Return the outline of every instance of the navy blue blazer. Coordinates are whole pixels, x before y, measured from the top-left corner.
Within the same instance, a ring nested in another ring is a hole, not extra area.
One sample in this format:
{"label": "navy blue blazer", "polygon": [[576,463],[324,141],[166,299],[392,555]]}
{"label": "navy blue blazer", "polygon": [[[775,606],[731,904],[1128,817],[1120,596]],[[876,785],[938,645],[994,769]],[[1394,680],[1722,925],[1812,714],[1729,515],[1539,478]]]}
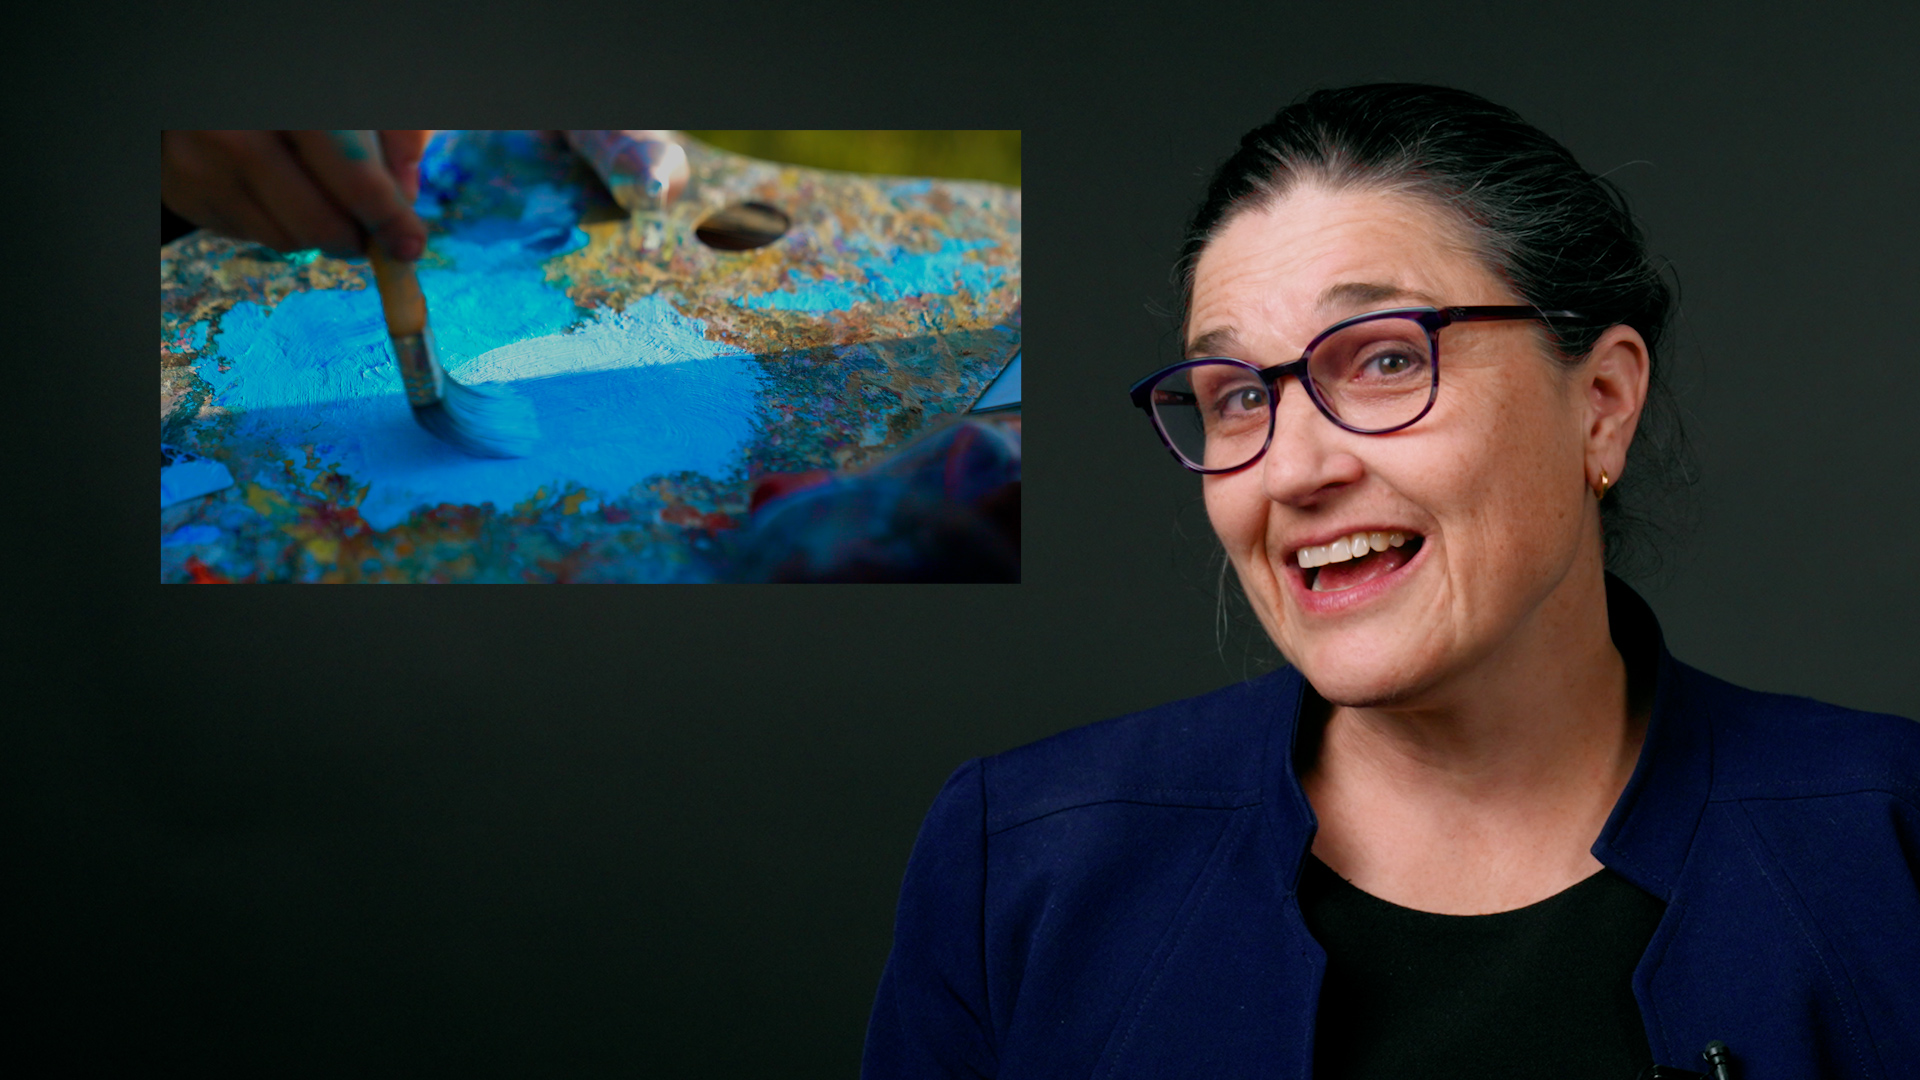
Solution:
{"label": "navy blue blazer", "polygon": [[[1317,1003],[1326,956],[1304,925],[1294,891],[1317,824],[1293,769],[1296,724],[1305,686],[1297,671],[1285,669],[1214,693],[1081,728],[959,768],[931,807],[905,873],[893,944],[868,1031],[863,1074],[871,1080],[932,1077],[1063,1078],[1310,1078]],[[1920,1077],[1920,723],[1735,687],[1673,660],[1640,598],[1614,581],[1608,592],[1618,642],[1622,625],[1644,624],[1647,667],[1656,671],[1652,714],[1639,764],[1592,850],[1599,861],[1668,905],[1632,981],[1656,1063],[1701,1071],[1700,1050],[1713,1038],[1730,1045],[1741,1080]]]}

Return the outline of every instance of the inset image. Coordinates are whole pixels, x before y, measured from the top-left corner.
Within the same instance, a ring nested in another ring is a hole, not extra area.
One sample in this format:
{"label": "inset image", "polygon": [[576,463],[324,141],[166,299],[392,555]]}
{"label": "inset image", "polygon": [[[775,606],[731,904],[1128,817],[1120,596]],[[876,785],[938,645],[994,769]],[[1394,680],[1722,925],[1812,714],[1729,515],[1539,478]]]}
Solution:
{"label": "inset image", "polygon": [[163,138],[161,579],[166,582],[1017,582],[1020,577],[1020,205],[1018,132],[689,132],[633,131],[166,132]]}

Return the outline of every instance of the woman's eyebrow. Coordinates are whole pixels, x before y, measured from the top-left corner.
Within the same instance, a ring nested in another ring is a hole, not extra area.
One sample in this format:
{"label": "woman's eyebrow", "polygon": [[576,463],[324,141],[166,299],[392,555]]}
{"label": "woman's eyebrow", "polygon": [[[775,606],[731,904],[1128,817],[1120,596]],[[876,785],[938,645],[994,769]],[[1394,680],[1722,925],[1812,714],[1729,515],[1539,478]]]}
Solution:
{"label": "woman's eyebrow", "polygon": [[1207,331],[1192,339],[1186,347],[1186,358],[1190,359],[1200,357],[1225,355],[1230,354],[1233,348],[1238,342],[1237,334],[1232,327],[1219,327]]}
{"label": "woman's eyebrow", "polygon": [[1370,305],[1389,300],[1410,299],[1435,307],[1445,306],[1429,294],[1392,283],[1358,282],[1340,282],[1331,286],[1321,294],[1318,305],[1322,309]]}
{"label": "woman's eyebrow", "polygon": [[[1410,301],[1438,308],[1446,306],[1438,298],[1419,290],[1392,283],[1368,282],[1339,282],[1327,288],[1318,300],[1318,309],[1363,309],[1390,300]],[[1186,347],[1185,355],[1188,359],[1206,356],[1232,355],[1240,340],[1232,327],[1217,327],[1194,337]]]}

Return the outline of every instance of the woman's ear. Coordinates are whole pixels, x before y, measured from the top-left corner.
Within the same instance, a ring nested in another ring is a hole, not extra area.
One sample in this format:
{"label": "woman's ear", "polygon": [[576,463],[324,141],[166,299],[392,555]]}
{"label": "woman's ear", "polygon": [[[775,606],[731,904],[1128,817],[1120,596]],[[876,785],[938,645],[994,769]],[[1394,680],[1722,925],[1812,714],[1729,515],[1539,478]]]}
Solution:
{"label": "woman's ear", "polygon": [[1577,372],[1578,390],[1586,410],[1587,478],[1589,487],[1600,489],[1603,470],[1609,484],[1619,481],[1625,467],[1627,450],[1635,432],[1647,396],[1651,362],[1649,351],[1639,332],[1630,326],[1616,325],[1602,334]]}

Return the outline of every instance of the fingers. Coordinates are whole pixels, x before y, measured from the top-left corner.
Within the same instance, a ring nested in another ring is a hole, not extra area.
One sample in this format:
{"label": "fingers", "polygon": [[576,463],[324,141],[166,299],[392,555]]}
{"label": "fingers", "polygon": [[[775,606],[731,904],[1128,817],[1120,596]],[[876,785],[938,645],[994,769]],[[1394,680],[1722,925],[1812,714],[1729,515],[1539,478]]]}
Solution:
{"label": "fingers", "polygon": [[404,199],[410,204],[417,200],[419,195],[419,167],[427,144],[433,132],[429,130],[384,130],[379,133],[383,157],[389,171],[400,185]]}
{"label": "fingers", "polygon": [[319,248],[332,257],[354,257],[364,250],[367,235],[358,223],[322,189],[296,158],[291,144],[278,138],[244,163],[241,181],[260,207],[292,238],[294,249]]}
{"label": "fingers", "polygon": [[276,214],[267,207],[276,197],[275,186],[261,174],[271,172],[273,159],[290,160],[275,133],[252,131],[169,131],[163,133],[162,200],[168,207],[195,224],[286,252],[319,245],[320,238],[329,236],[329,227],[351,226],[346,220],[303,227],[289,227],[301,214]]}
{"label": "fingers", "polygon": [[[409,207],[372,146],[353,143],[354,157],[349,157],[344,141],[322,132],[212,131],[163,131],[162,201],[192,223],[285,252],[318,247],[332,255],[349,257],[363,253],[369,235],[376,235],[394,258],[412,260],[424,250],[425,228]],[[394,151],[415,177],[425,142],[424,133],[394,132]]]}
{"label": "fingers", "polygon": [[262,219],[243,186],[234,160],[235,144],[255,132],[164,131],[163,136],[162,177],[162,202],[196,225],[254,242],[269,243],[268,233],[278,234],[278,227]]}
{"label": "fingers", "polygon": [[232,197],[221,206],[216,215],[207,225],[215,231],[238,238],[253,240],[282,253],[306,249],[314,245],[303,243],[286,230],[272,214],[267,211],[256,196],[243,184]]}
{"label": "fingers", "polygon": [[316,179],[326,194],[369,232],[394,258],[408,262],[418,258],[425,248],[426,229],[403,196],[399,185],[380,159],[378,141],[363,141],[358,131],[296,131],[287,134],[300,163]]}

